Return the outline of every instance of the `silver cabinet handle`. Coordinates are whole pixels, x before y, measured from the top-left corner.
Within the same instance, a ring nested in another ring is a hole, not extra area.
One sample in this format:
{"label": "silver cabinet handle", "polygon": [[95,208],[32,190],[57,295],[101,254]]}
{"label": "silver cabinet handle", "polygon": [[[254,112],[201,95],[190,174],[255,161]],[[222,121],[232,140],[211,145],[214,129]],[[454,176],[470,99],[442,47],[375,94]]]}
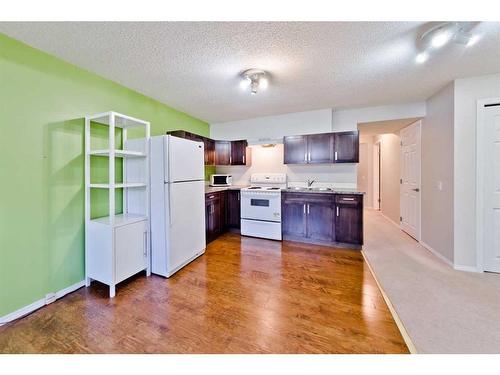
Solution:
{"label": "silver cabinet handle", "polygon": [[309,150],[308,156],[308,160],[310,163],[311,159],[311,153]]}
{"label": "silver cabinet handle", "polygon": [[306,214],[306,204],[303,204],[303,213]]}
{"label": "silver cabinet handle", "polygon": [[354,201],[354,198],[342,198],[343,201]]}
{"label": "silver cabinet handle", "polygon": [[209,196],[209,199],[214,198],[214,195],[210,195],[212,196]]}
{"label": "silver cabinet handle", "polygon": [[339,159],[338,158],[338,154],[337,151],[335,151],[334,156],[335,160]]}
{"label": "silver cabinet handle", "polygon": [[339,206],[337,206],[336,209],[336,215],[338,218],[339,214]]}
{"label": "silver cabinet handle", "polygon": [[307,214],[311,213],[310,212],[310,206],[311,205],[307,204]]}
{"label": "silver cabinet handle", "polygon": [[243,155],[243,164],[245,164],[245,155]]}
{"label": "silver cabinet handle", "polygon": [[148,240],[148,233],[146,230],[143,234],[144,241],[143,248],[143,256],[146,257],[147,257]]}
{"label": "silver cabinet handle", "polygon": [[238,201],[240,201],[240,193],[238,193],[237,198],[238,196]]}
{"label": "silver cabinet handle", "polygon": [[307,156],[307,152],[305,152],[304,155],[304,161],[308,162],[306,161],[308,161]]}
{"label": "silver cabinet handle", "polygon": [[230,156],[229,159],[229,163],[232,164],[232,156]]}

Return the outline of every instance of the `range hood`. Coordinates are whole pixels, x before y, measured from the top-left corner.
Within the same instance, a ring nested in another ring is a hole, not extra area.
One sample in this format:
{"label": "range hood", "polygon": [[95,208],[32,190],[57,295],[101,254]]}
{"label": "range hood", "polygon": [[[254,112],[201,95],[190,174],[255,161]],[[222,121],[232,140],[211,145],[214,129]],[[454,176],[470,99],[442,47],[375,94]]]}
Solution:
{"label": "range hood", "polygon": [[255,145],[259,145],[266,146],[266,145],[273,146],[277,144],[282,144],[283,142],[283,138],[251,138],[247,140],[249,146]]}

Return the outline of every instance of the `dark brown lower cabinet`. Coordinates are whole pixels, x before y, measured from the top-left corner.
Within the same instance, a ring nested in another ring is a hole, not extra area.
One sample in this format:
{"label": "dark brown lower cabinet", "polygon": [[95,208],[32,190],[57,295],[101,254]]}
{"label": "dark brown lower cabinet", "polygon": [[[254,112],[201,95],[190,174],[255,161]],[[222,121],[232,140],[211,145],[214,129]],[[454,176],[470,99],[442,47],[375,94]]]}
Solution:
{"label": "dark brown lower cabinet", "polygon": [[225,207],[224,199],[226,195],[220,194],[223,192],[216,192],[214,193],[206,194],[205,203],[206,225],[206,242],[208,243],[212,241],[216,238],[223,232],[225,223],[225,216],[223,208]]}
{"label": "dark brown lower cabinet", "polygon": [[212,193],[205,194],[206,233],[206,243],[209,243],[227,230],[240,230],[240,190],[225,190]]}
{"label": "dark brown lower cabinet", "polygon": [[283,239],[304,242],[339,246],[358,247],[363,244],[362,209],[362,195],[346,196],[346,201],[342,200],[342,195],[311,193],[295,193],[285,192],[282,196],[282,225]]}
{"label": "dark brown lower cabinet", "polygon": [[336,195],[336,211],[335,215],[336,241],[338,242],[362,245],[363,243],[363,195]]}
{"label": "dark brown lower cabinet", "polygon": [[240,195],[240,190],[227,190],[226,192],[227,196],[226,223],[227,228],[232,229],[240,229],[241,216]]}

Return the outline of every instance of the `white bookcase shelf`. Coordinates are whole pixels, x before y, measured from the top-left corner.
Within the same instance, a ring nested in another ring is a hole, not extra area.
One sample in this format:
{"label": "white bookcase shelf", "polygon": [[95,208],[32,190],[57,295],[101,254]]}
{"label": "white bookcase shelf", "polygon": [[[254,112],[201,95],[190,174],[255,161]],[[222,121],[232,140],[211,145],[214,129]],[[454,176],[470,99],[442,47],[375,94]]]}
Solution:
{"label": "white bookcase shelf", "polygon": [[[109,285],[109,297],[115,297],[116,284],[143,270],[150,276],[150,239],[149,206],[149,150],[150,128],[149,122],[114,112],[108,112],[85,117],[85,265],[86,283],[88,287],[93,279]],[[108,216],[92,218],[91,189],[108,189]],[[91,183],[91,157],[108,158],[108,183]],[[108,126],[108,147],[104,149],[91,149],[91,122]],[[123,189],[122,214],[115,214],[115,189]],[[122,167],[123,182],[115,182],[115,158],[123,158]],[[142,128],[144,135],[140,138],[128,139],[128,130],[132,128]],[[123,149],[117,148],[115,144],[116,128],[121,128]]]}
{"label": "white bookcase shelf", "polygon": [[[114,150],[114,157],[124,157],[122,158],[131,157],[147,157],[147,154],[143,152],[127,150]],[[93,156],[98,156],[109,157],[112,152],[109,150],[93,150],[89,153]]]}

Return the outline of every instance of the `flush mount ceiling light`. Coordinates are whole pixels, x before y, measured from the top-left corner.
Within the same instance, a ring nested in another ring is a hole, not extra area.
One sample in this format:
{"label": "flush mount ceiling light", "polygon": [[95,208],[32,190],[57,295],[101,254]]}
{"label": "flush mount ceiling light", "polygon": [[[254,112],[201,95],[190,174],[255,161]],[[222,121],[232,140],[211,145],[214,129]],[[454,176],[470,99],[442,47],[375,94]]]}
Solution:
{"label": "flush mount ceiling light", "polygon": [[426,61],[429,57],[430,53],[443,47],[450,42],[470,46],[476,43],[478,36],[471,33],[471,29],[475,26],[473,22],[445,22],[437,25],[428,30],[421,36],[418,44],[420,45],[420,52],[416,57],[416,62],[420,64]]}
{"label": "flush mount ceiling light", "polygon": [[243,89],[246,89],[250,87],[251,94],[254,95],[260,90],[265,90],[268,86],[269,74],[263,70],[253,69],[248,69],[241,73],[240,76],[242,80],[239,86]]}

